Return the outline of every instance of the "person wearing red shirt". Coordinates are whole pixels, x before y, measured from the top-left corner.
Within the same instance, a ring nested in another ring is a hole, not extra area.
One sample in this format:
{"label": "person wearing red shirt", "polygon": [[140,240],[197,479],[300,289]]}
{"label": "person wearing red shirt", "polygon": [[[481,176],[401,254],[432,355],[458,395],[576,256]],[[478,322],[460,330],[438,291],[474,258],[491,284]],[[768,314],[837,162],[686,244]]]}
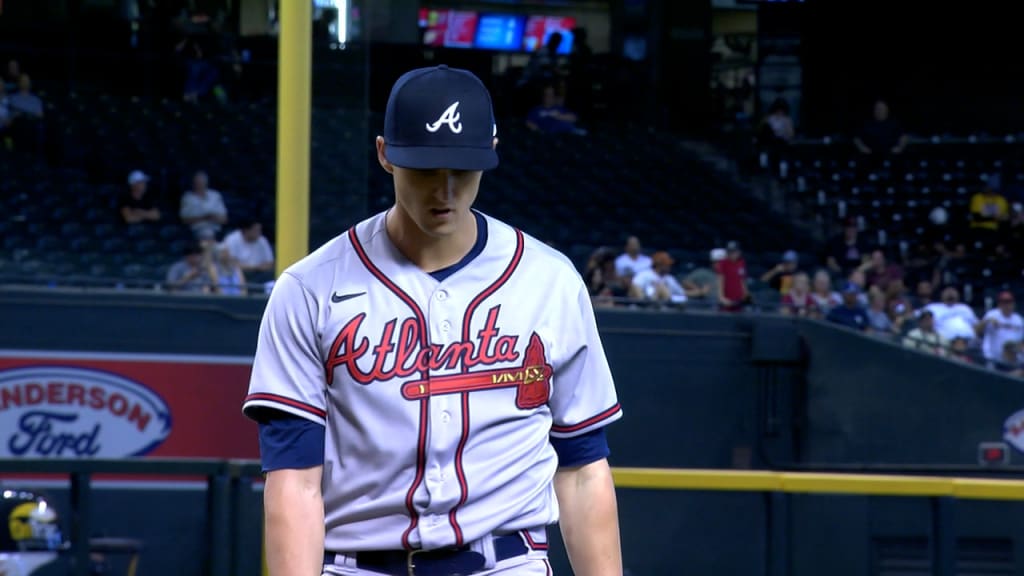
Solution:
{"label": "person wearing red shirt", "polygon": [[732,240],[726,245],[727,257],[715,264],[715,271],[718,278],[718,299],[721,311],[740,312],[749,301],[750,297],[747,287],[746,279],[747,275],[746,267],[739,244]]}

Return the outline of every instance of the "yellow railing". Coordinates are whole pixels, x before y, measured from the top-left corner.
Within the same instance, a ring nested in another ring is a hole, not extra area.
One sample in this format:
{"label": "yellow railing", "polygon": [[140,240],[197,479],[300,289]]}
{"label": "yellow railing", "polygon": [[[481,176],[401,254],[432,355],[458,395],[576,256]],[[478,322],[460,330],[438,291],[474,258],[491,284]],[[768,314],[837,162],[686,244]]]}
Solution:
{"label": "yellow railing", "polygon": [[616,468],[612,470],[616,486],[622,488],[673,490],[745,491],[760,492],[815,493],[935,497],[950,497],[962,499],[1005,500],[1024,500],[1024,480],[1010,480],[975,478],[905,475],[850,474],[693,469]]}

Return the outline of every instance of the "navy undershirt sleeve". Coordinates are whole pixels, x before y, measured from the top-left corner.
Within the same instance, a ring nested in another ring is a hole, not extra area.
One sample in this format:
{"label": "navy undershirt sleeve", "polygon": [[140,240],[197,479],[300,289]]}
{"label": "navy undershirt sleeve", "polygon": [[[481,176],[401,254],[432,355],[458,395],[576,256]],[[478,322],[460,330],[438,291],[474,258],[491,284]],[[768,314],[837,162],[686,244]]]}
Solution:
{"label": "navy undershirt sleeve", "polygon": [[324,465],[325,426],[298,416],[274,410],[273,415],[259,422],[259,439],[263,473],[281,469],[304,469]]}
{"label": "navy undershirt sleeve", "polygon": [[607,457],[610,453],[604,428],[602,427],[584,434],[569,438],[559,438],[551,437],[550,441],[558,456],[559,462],[559,467],[577,467],[592,463]]}

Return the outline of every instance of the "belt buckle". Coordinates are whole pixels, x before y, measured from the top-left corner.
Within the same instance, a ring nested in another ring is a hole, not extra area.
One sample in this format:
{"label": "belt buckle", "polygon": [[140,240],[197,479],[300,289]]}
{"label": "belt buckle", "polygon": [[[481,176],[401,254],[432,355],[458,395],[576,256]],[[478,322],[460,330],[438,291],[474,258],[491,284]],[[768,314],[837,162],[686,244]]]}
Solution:
{"label": "belt buckle", "polygon": [[408,551],[407,556],[407,570],[408,576],[416,576],[414,558],[416,554],[421,553],[426,551],[422,549],[413,549]]}

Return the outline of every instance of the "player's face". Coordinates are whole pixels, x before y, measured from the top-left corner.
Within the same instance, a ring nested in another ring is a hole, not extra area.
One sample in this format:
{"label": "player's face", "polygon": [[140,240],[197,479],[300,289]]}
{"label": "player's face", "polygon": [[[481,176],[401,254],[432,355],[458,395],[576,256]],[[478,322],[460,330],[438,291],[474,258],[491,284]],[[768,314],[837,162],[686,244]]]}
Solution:
{"label": "player's face", "polygon": [[427,236],[444,236],[452,234],[471,218],[470,209],[477,195],[482,175],[482,171],[464,171],[444,169],[436,170],[416,170],[394,167],[393,171],[396,194],[396,204]]}
{"label": "player's face", "polygon": [[393,175],[396,195],[396,208],[427,236],[434,237],[448,236],[465,227],[472,217],[470,210],[477,196],[482,175],[482,171],[466,171],[445,169],[431,170],[418,170],[402,168],[389,163],[385,157],[383,138],[377,137],[378,158],[383,168]]}

